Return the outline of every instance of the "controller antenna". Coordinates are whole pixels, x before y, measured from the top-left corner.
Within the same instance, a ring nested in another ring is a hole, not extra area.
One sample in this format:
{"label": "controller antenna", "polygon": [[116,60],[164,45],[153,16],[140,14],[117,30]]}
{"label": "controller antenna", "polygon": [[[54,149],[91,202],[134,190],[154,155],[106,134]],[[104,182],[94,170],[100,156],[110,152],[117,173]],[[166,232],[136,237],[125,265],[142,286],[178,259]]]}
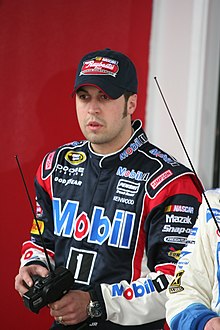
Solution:
{"label": "controller antenna", "polygon": [[40,238],[41,242],[46,258],[48,266],[50,272],[53,273],[53,271],[51,263],[49,259],[49,257],[46,248],[45,243],[44,241],[41,233],[39,224],[37,219],[36,218],[36,217],[34,209],[30,196],[24,176],[23,171],[22,171],[20,163],[17,154],[15,157],[21,176],[25,189],[28,199],[30,205],[34,218],[37,228]]}
{"label": "controller antenna", "polygon": [[220,233],[220,228],[212,209],[209,202],[204,190],[203,186],[201,183],[200,179],[199,179],[191,160],[184,144],[176,125],[169,108],[161,89],[156,77],[154,77],[155,81],[162,98],[166,108],[174,127],[182,146],[189,162],[193,172],[194,173],[197,180],[199,186],[202,192],[202,194],[208,206],[210,212],[212,216],[218,230]]}

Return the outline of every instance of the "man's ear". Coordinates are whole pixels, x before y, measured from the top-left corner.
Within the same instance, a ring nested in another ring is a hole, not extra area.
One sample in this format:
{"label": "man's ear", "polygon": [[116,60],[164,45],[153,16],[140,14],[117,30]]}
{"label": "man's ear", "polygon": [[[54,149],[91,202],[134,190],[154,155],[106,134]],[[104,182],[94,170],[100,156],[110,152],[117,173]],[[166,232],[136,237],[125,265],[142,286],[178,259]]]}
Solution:
{"label": "man's ear", "polygon": [[127,107],[127,113],[130,115],[132,115],[134,112],[137,106],[137,94],[134,94],[130,96],[128,100]]}

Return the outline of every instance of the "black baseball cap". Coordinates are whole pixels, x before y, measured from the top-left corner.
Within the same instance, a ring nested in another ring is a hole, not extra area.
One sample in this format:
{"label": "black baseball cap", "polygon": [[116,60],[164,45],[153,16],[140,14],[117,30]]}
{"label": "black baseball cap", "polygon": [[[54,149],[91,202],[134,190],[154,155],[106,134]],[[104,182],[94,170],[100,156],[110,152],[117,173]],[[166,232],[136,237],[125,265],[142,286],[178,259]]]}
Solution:
{"label": "black baseball cap", "polygon": [[103,50],[99,50],[89,53],[82,58],[80,62],[78,67],[75,81],[73,94],[81,87],[87,85],[95,86],[101,90],[112,99],[116,99],[122,95],[127,91],[132,92],[136,94],[138,85],[136,70],[134,65],[130,59],[126,55],[116,51],[107,48]]}

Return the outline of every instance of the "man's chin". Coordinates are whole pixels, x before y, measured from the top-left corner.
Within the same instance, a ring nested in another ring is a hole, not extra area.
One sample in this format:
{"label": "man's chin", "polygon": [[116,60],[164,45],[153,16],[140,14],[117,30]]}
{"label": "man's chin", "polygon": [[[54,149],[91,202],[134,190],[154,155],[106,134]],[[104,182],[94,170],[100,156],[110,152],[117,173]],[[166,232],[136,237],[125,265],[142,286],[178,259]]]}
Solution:
{"label": "man's chin", "polygon": [[87,140],[94,144],[102,144],[107,142],[106,140],[106,136],[102,135],[104,134],[99,134],[96,132],[97,133],[93,132],[89,132],[89,134],[87,131],[87,134],[85,136]]}

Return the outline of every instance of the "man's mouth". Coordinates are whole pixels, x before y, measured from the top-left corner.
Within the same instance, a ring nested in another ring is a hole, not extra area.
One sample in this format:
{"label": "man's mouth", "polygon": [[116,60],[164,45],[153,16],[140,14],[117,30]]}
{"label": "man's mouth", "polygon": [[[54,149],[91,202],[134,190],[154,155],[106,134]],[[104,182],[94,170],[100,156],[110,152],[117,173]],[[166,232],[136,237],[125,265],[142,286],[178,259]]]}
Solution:
{"label": "man's mouth", "polygon": [[89,121],[87,125],[87,126],[90,130],[95,131],[101,128],[103,125],[96,121]]}

